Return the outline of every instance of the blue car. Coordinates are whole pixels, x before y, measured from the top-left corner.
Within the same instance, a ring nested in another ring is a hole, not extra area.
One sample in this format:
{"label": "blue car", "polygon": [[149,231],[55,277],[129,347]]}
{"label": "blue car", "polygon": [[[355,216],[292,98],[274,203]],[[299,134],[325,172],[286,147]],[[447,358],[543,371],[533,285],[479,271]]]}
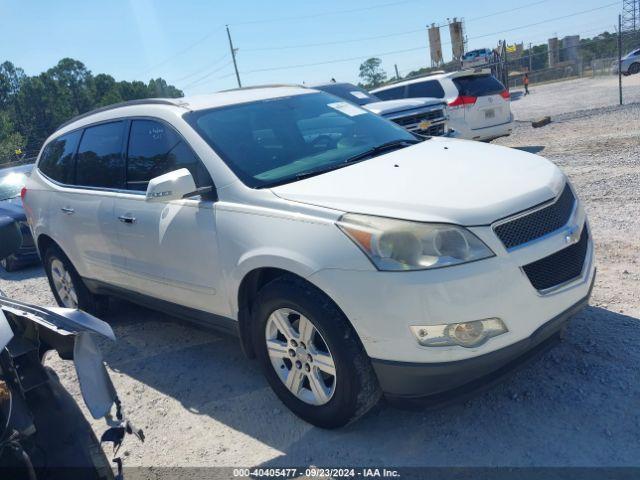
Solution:
{"label": "blue car", "polygon": [[26,217],[20,195],[27,176],[33,170],[33,164],[29,164],[0,169],[0,217],[9,217],[18,222],[22,233],[22,245],[18,252],[5,259],[0,261],[0,266],[7,271],[13,271],[23,266],[39,263],[39,259],[32,235],[26,220]]}

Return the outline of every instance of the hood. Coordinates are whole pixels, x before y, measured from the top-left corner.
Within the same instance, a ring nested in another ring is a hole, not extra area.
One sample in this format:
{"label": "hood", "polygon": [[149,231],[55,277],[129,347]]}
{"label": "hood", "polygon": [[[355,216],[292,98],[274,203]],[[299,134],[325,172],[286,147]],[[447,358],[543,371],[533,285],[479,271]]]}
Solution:
{"label": "hood", "polygon": [[296,182],[276,187],[271,190],[281,198],[343,211],[419,221],[453,223],[467,226],[488,224],[554,198],[563,188],[565,181],[563,173],[552,163],[542,157],[514,149],[472,141],[441,138],[432,138],[419,144],[327,173]]}
{"label": "hood", "polygon": [[374,102],[363,105],[363,108],[380,115],[390,114],[413,109],[435,105],[443,104],[442,99],[430,98],[413,98],[411,99],[404,99],[384,101]]}
{"label": "hood", "polygon": [[17,197],[0,201],[0,216],[7,216],[19,221],[23,221],[26,220],[26,216],[24,210],[21,198],[19,196]]}

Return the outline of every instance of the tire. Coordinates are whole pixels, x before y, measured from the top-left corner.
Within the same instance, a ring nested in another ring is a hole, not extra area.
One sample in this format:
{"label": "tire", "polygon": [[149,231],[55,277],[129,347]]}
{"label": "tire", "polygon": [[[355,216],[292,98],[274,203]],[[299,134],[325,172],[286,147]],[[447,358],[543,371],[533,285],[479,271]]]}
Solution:
{"label": "tire", "polygon": [[[374,371],[357,335],[340,309],[321,291],[299,278],[292,275],[280,277],[267,284],[260,290],[252,309],[252,322],[255,353],[268,382],[277,396],[291,411],[304,420],[316,426],[329,429],[341,427],[359,418],[378,403],[381,393]],[[275,323],[273,313],[290,312],[283,315],[300,343],[295,350],[278,329],[276,337],[270,336]],[[299,382],[298,395],[294,394],[285,384],[283,376],[288,378],[296,367],[292,361],[297,359],[309,359],[299,371],[304,378]],[[304,319],[309,321],[313,328],[309,345],[305,346],[300,339],[309,338],[297,330]],[[272,358],[267,347],[268,337],[273,349],[274,342],[287,347],[287,355],[280,351]],[[327,354],[334,367],[334,375],[326,374]],[[323,388],[319,389],[316,378],[321,378]],[[315,379],[315,391],[311,384],[311,378]],[[291,358],[291,349],[297,354]],[[281,364],[278,370],[274,362]],[[324,393],[316,395],[321,389]],[[312,397],[315,404],[309,402]]]}
{"label": "tire", "polygon": [[1,267],[7,272],[13,272],[19,269],[19,267],[17,263],[13,257],[11,256],[10,256],[6,258],[1,260],[0,261],[0,267]]}
{"label": "tire", "polygon": [[632,75],[640,73],[640,63],[634,63],[629,67],[628,72],[628,74]]}
{"label": "tire", "polygon": [[[92,294],[88,289],[67,256],[56,246],[53,245],[46,250],[44,257],[44,266],[51,290],[59,306],[67,308],[77,308],[93,315],[99,316],[105,313],[108,309],[109,298],[104,296]],[[60,272],[65,279],[66,295],[62,293],[58,283]]]}

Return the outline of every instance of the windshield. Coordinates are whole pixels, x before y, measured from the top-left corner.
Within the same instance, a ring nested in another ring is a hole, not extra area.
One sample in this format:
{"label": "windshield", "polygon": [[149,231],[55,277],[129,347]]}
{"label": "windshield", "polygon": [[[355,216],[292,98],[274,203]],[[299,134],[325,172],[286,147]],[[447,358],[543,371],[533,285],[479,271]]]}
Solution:
{"label": "windshield", "polygon": [[357,104],[360,105],[366,105],[366,104],[380,101],[381,100],[361,88],[351,84],[339,83],[335,83],[312,87],[312,88],[323,91]]}
{"label": "windshield", "polygon": [[0,170],[0,200],[5,200],[19,196],[22,188],[25,184],[26,180],[26,175],[20,171],[11,171],[11,170],[4,172]]}
{"label": "windshield", "polygon": [[184,117],[221,157],[240,179],[247,185],[254,188],[268,187],[293,181],[311,172],[320,172],[335,169],[368,151],[390,142],[399,141],[416,142],[416,137],[400,127],[355,105],[337,99],[325,93],[311,93],[284,97],[189,113]]}

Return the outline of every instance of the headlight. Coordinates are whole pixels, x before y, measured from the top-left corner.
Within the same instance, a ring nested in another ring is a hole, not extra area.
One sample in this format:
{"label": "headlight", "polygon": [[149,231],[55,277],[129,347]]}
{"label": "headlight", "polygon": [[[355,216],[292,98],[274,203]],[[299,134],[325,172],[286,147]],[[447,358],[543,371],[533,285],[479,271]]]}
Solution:
{"label": "headlight", "polygon": [[495,254],[480,240],[466,228],[446,224],[422,223],[356,214],[345,214],[336,225],[360,247],[379,270],[390,271],[423,270],[455,265],[490,257]]}
{"label": "headlight", "polygon": [[505,333],[509,330],[499,317],[486,319],[468,322],[441,325],[425,326],[410,326],[411,330],[421,345],[434,347],[458,345],[467,348],[479,346],[491,338]]}

